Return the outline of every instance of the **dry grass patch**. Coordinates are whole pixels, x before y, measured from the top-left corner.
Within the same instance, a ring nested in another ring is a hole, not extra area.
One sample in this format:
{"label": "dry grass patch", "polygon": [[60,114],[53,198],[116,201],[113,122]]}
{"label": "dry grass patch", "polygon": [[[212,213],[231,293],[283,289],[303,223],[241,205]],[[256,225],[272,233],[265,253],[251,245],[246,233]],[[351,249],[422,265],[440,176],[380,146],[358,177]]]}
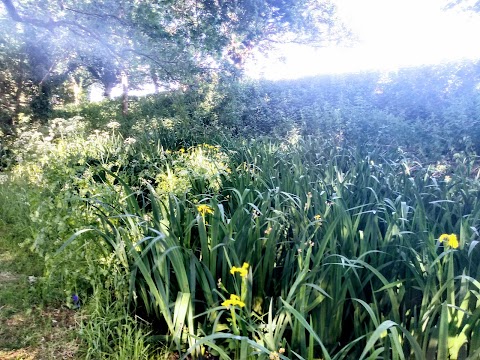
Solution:
{"label": "dry grass patch", "polygon": [[9,272],[0,272],[0,286],[5,283],[9,282],[13,282],[18,281],[20,277],[18,274],[14,274]]}
{"label": "dry grass patch", "polygon": [[75,330],[76,326],[75,317],[75,312],[69,309],[57,309],[49,308],[45,309],[35,308],[13,313],[11,307],[4,307],[0,312],[0,359],[78,359],[77,354],[80,342],[76,336]]}
{"label": "dry grass patch", "polygon": [[37,354],[34,350],[30,349],[18,349],[20,350],[6,351],[0,350],[0,359],[7,360],[32,360],[37,359]]}

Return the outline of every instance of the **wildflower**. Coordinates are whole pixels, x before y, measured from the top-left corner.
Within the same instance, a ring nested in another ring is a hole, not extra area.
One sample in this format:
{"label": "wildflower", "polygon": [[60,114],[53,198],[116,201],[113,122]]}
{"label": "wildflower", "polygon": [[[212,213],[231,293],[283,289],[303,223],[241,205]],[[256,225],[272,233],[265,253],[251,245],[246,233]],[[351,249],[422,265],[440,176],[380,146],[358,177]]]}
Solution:
{"label": "wildflower", "polygon": [[178,150],[180,151],[179,152],[182,154],[186,151],[184,150],[186,149],[182,148]]}
{"label": "wildflower", "polygon": [[448,183],[452,180],[451,176],[447,175],[446,175],[444,179],[445,182]]}
{"label": "wildflower", "polygon": [[448,241],[448,239],[449,235],[447,234],[443,234],[439,237],[439,241],[441,242]]}
{"label": "wildflower", "polygon": [[246,277],[248,274],[248,270],[249,264],[245,262],[244,262],[241,268],[233,266],[230,271],[230,272],[233,276],[237,271],[239,273],[241,277]]}
{"label": "wildflower", "polygon": [[275,351],[274,351],[270,353],[269,358],[271,360],[279,360],[279,353],[278,353]]}
{"label": "wildflower", "polygon": [[210,206],[203,204],[199,205],[197,207],[198,212],[200,213],[202,217],[205,217],[206,214],[213,214],[214,212],[214,211]]}
{"label": "wildflower", "polygon": [[124,144],[128,145],[132,145],[136,143],[136,139],[131,137],[127,137],[124,141]]}
{"label": "wildflower", "polygon": [[321,215],[319,214],[318,214],[314,216],[314,220],[319,221],[323,220],[322,219]]}
{"label": "wildflower", "polygon": [[450,247],[455,248],[455,249],[459,247],[459,243],[456,235],[454,234],[450,234],[448,238],[448,244]]}
{"label": "wildflower", "polygon": [[73,294],[72,296],[72,300],[73,304],[75,307],[75,308],[79,308],[80,306],[80,300],[78,295],[77,294]]}
{"label": "wildflower", "polygon": [[234,294],[231,294],[229,300],[226,300],[220,305],[225,306],[228,308],[231,306],[235,306],[244,307],[245,305],[245,303],[240,300],[240,297]]}
{"label": "wildflower", "polygon": [[219,151],[217,150],[221,147],[217,145],[217,146],[212,145],[204,143],[205,144],[202,144],[203,147],[207,149],[208,149],[215,151]]}
{"label": "wildflower", "polygon": [[285,348],[280,348],[278,352],[281,354],[284,354],[286,352]]}
{"label": "wildflower", "polygon": [[456,234],[443,234],[439,237],[439,241],[443,243],[444,242],[446,242],[447,245],[455,249],[459,247],[459,243]]}
{"label": "wildflower", "polygon": [[108,129],[109,128],[113,130],[116,129],[120,127],[120,123],[119,123],[115,121],[112,121],[110,122],[106,125]]}

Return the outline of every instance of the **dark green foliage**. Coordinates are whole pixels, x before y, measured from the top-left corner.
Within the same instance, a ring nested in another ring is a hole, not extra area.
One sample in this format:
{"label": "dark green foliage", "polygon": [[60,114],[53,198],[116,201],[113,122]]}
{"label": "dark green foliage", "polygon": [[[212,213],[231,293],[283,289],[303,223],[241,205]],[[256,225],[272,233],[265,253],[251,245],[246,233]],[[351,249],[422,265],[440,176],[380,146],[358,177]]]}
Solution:
{"label": "dark green foliage", "polygon": [[51,90],[48,85],[39,86],[38,93],[33,96],[30,105],[31,111],[34,118],[44,123],[51,117],[52,113],[51,95]]}

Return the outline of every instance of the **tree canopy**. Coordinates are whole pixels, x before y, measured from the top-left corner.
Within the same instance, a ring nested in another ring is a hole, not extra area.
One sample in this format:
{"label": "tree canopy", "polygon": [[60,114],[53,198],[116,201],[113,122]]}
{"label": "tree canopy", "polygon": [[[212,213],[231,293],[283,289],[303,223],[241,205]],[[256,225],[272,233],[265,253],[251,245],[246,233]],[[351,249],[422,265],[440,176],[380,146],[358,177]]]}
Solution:
{"label": "tree canopy", "polygon": [[222,71],[229,74],[238,74],[246,57],[253,48],[278,42],[282,36],[295,34],[295,41],[317,41],[334,23],[335,8],[332,3],[313,0],[238,0],[234,1],[218,0],[158,0],[154,1],[122,0],[96,0],[90,1],[54,0],[1,0],[0,15],[0,57],[2,61],[2,97],[9,103],[2,105],[2,111],[12,118],[20,106],[21,98],[26,99],[37,117],[44,119],[49,110],[53,93],[68,80],[77,85],[81,82],[79,76],[103,84],[106,96],[121,79],[120,74],[128,77],[131,84],[153,82],[157,87],[161,84],[187,83],[212,73]]}

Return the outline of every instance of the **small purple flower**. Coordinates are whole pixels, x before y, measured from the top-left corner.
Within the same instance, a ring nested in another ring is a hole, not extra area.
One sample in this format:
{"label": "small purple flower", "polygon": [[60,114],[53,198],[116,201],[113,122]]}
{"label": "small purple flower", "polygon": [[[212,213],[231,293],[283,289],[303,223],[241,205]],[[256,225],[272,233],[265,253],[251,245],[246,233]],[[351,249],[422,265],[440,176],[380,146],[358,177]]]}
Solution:
{"label": "small purple flower", "polygon": [[73,304],[76,306],[80,306],[79,305],[80,300],[78,295],[77,294],[73,294],[72,297]]}

